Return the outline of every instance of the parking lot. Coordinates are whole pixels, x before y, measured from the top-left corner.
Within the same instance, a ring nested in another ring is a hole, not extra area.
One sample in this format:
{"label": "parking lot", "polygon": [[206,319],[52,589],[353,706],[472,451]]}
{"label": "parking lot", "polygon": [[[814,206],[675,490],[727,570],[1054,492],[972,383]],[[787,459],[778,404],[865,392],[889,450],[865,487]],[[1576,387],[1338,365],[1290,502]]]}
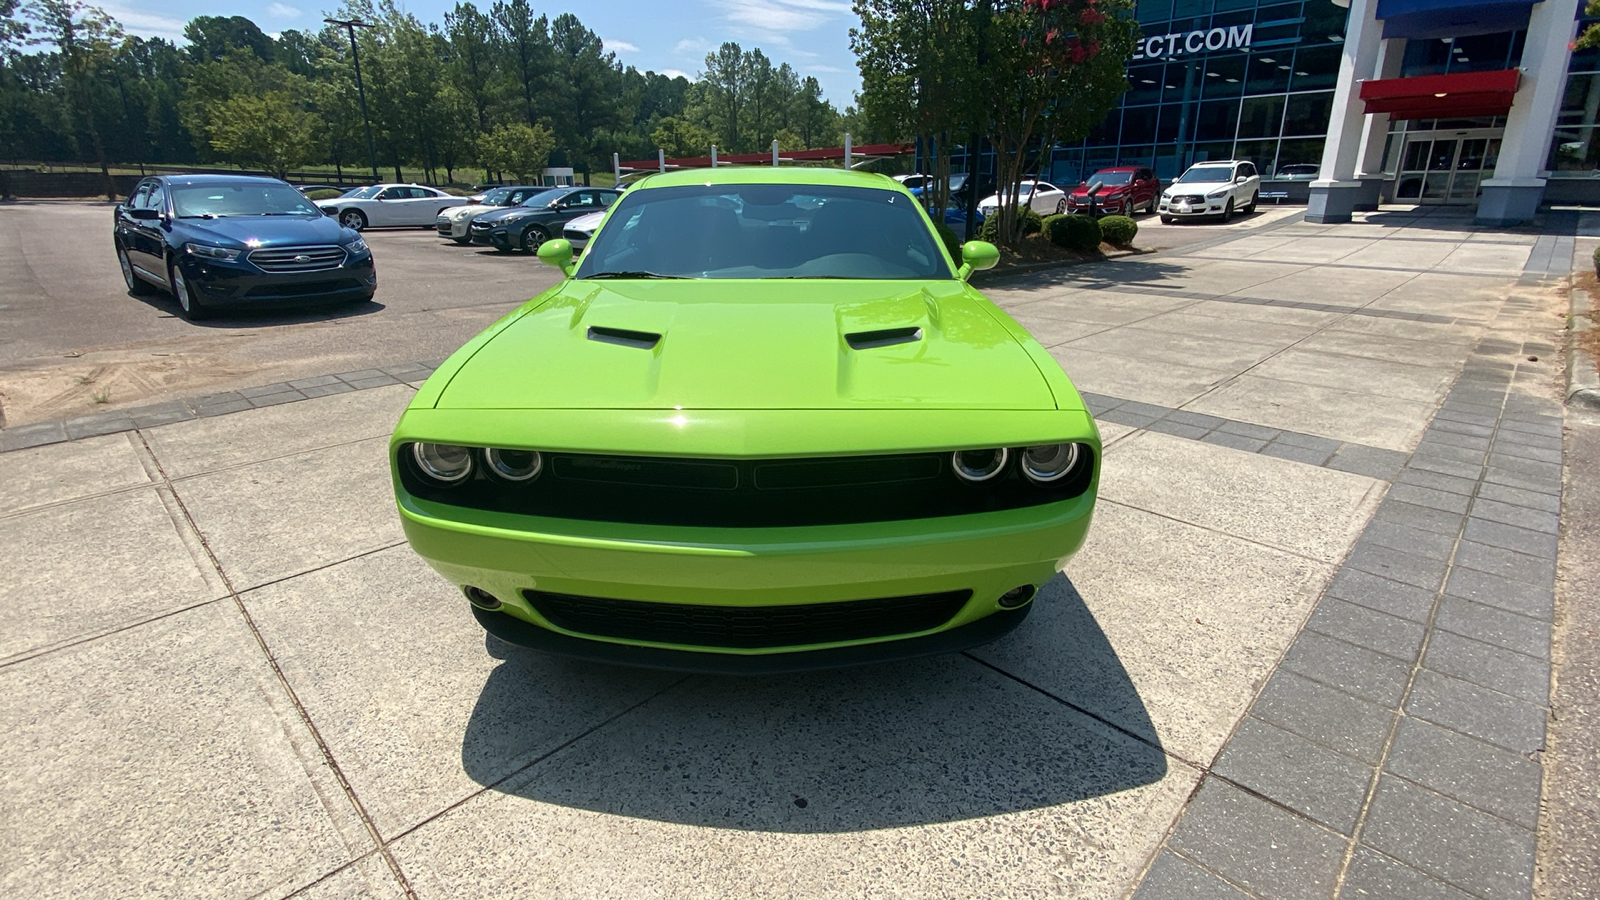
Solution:
{"label": "parking lot", "polygon": [[[1223,228],[1149,226],[1142,241],[1169,251],[994,281],[984,289],[1060,359],[1095,411],[1107,446],[1099,510],[1087,546],[1011,636],[968,653],[829,673],[738,679],[611,668],[547,658],[484,637],[459,595],[405,546],[394,509],[384,448],[394,421],[434,360],[551,279],[534,259],[484,256],[419,231],[370,234],[380,261],[382,311],[198,327],[101,284],[118,276],[108,248],[56,285],[38,239],[21,234],[49,210],[0,209],[6,272],[0,385],[81,347],[78,329],[124,338],[120,352],[218,356],[218,390],[363,368],[386,374],[325,396],[0,453],[0,535],[11,573],[0,585],[0,745],[5,889],[13,896],[362,897],[1381,897],[1530,897],[1534,885],[1553,626],[1562,607],[1556,545],[1563,490],[1558,313],[1578,246],[1569,224],[1517,233],[1486,231],[1447,211],[1388,210],[1347,226],[1311,226],[1272,208]],[[96,234],[108,212],[74,210]]]}

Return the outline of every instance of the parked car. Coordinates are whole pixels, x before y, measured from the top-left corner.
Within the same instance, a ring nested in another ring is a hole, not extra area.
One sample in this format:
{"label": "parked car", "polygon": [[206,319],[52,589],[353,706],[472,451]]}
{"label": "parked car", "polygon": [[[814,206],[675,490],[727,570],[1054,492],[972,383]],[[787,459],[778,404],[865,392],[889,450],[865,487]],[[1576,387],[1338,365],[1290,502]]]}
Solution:
{"label": "parked car", "polygon": [[594,232],[599,226],[605,215],[605,211],[598,211],[583,215],[569,221],[564,225],[561,236],[571,245],[575,252],[581,252],[592,237]]}
{"label": "parked car", "polygon": [[517,206],[534,195],[548,191],[550,187],[531,185],[492,188],[472,203],[443,210],[436,217],[436,228],[439,235],[450,239],[459,244],[470,243],[469,225],[474,218],[495,209]]}
{"label": "parked car", "polygon": [[360,235],[323,214],[297,190],[279,179],[241,176],[187,175],[147,177],[139,182],[128,199],[114,210],[114,248],[129,292],[146,295],[163,289],[173,294],[185,319],[204,319],[220,308],[255,308],[274,305],[369,301],[378,282],[372,254]]}
{"label": "parked car", "polygon": [[1278,168],[1274,177],[1275,180],[1314,181],[1318,176],[1321,167],[1316,164],[1289,164]]}
{"label": "parked car", "polygon": [[449,357],[421,389],[392,432],[390,461],[399,514],[412,549],[466,595],[481,626],[504,641],[589,660],[703,671],[786,671],[947,652],[993,640],[1022,622],[1036,593],[1083,545],[1096,501],[1101,442],[1092,417],[1064,372],[1023,328],[966,282],[971,272],[996,263],[994,245],[969,241],[954,261],[905,189],[878,175],[837,170],[749,168],[657,174],[622,196],[578,262],[564,239],[543,243],[538,256],[566,276]]}
{"label": "parked car", "polygon": [[447,208],[465,205],[471,201],[466,197],[458,197],[433,188],[411,184],[380,184],[354,189],[337,198],[319,202],[318,207],[328,215],[336,217],[341,225],[356,231],[369,227],[390,226],[416,226],[433,227],[438,214]]}
{"label": "parked car", "polygon": [[1230,220],[1236,211],[1251,213],[1255,211],[1260,198],[1260,177],[1253,163],[1247,161],[1231,160],[1196,163],[1182,174],[1162,194],[1159,208],[1162,223],[1170,223],[1179,218],[1214,216],[1225,222]]}
{"label": "parked car", "polygon": [[[1060,213],[1066,210],[1067,201],[1065,192],[1052,184],[1046,182],[1033,180],[1023,180],[1020,185],[1019,205],[1025,203],[1035,212],[1044,215]],[[1000,196],[996,192],[979,201],[978,209],[986,216],[992,214],[1000,206]]]}
{"label": "parked car", "polygon": [[1141,211],[1152,212],[1156,210],[1161,192],[1161,183],[1150,168],[1135,166],[1121,166],[1098,170],[1069,194],[1067,206],[1069,211],[1075,213],[1089,213],[1092,208],[1097,214],[1116,214],[1132,216]]}
{"label": "parked car", "polygon": [[609,207],[622,193],[611,189],[573,187],[553,189],[530,197],[519,206],[485,212],[472,221],[469,230],[472,243],[491,246],[502,252],[517,249],[532,253],[545,241],[559,236],[565,223],[579,216]]}

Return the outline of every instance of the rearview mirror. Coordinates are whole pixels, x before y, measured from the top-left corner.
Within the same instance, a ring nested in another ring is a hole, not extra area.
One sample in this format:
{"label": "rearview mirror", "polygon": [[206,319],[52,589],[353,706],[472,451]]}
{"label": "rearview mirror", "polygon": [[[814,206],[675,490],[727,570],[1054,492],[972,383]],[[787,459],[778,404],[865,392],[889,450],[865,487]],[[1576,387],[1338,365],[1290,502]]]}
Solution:
{"label": "rearview mirror", "polygon": [[573,259],[574,255],[570,242],[564,239],[555,239],[544,242],[538,249],[537,254],[541,261],[559,269],[567,276],[571,276],[575,267]]}
{"label": "rearview mirror", "polygon": [[996,265],[999,259],[999,249],[993,244],[986,241],[969,241],[962,245],[961,252],[963,264],[958,271],[958,277],[963,281],[967,280],[974,271],[985,270],[992,268]]}

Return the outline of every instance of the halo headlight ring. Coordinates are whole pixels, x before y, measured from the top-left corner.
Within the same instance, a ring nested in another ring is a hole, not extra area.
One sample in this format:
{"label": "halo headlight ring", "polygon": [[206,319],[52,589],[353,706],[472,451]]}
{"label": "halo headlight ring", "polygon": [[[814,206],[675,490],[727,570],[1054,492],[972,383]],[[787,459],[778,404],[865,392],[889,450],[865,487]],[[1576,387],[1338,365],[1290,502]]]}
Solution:
{"label": "halo headlight ring", "polygon": [[510,482],[519,483],[531,481],[539,476],[542,471],[542,454],[535,450],[524,450],[489,448],[484,451],[485,464],[488,471],[498,478]]}
{"label": "halo headlight ring", "polygon": [[969,483],[982,483],[990,481],[1003,474],[1010,457],[1009,448],[1000,448],[953,451],[951,458],[952,468],[958,478]]}
{"label": "halo headlight ring", "polygon": [[468,448],[456,445],[417,442],[411,445],[411,458],[418,472],[426,478],[440,485],[451,486],[461,483],[471,476],[473,469],[473,452]]}
{"label": "halo headlight ring", "polygon": [[1027,479],[1037,484],[1050,484],[1060,481],[1076,470],[1082,453],[1078,443],[1055,444],[1032,446],[1022,449],[1019,454],[1019,467]]}

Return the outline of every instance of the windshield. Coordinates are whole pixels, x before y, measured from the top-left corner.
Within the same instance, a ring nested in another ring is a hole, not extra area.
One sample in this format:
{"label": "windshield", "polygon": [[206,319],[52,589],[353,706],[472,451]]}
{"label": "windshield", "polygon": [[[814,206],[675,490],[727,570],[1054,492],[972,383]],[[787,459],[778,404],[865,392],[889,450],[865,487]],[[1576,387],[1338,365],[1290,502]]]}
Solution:
{"label": "windshield", "polygon": [[1124,171],[1122,172],[1097,172],[1088,179],[1088,183],[1091,187],[1098,183],[1109,186],[1125,185],[1131,182],[1133,173]]}
{"label": "windshield", "polygon": [[1228,166],[1196,166],[1187,171],[1176,180],[1180,183],[1213,183],[1230,182],[1232,178],[1232,168]]}
{"label": "windshield", "polygon": [[548,189],[541,189],[521,202],[518,206],[533,208],[541,208],[549,205],[555,199],[560,198],[551,196]]}
{"label": "windshield", "polygon": [[483,198],[482,202],[484,205],[499,206],[506,206],[512,190],[508,188],[499,188],[489,191]]}
{"label": "windshield", "polygon": [[382,188],[379,184],[378,185],[356,188],[346,192],[340,197],[346,199],[371,199],[375,197],[381,192]]}
{"label": "windshield", "polygon": [[171,191],[174,213],[179,217],[204,217],[270,215],[290,215],[321,216],[322,212],[300,192],[285,184],[251,182],[225,183],[196,185],[173,185]]}
{"label": "windshield", "polygon": [[950,279],[953,275],[921,211],[901,193],[881,189],[787,184],[749,184],[741,185],[696,185],[642,190],[623,194],[594,243],[587,249],[576,278],[627,277],[681,277],[727,279],[806,278],[874,279]]}

